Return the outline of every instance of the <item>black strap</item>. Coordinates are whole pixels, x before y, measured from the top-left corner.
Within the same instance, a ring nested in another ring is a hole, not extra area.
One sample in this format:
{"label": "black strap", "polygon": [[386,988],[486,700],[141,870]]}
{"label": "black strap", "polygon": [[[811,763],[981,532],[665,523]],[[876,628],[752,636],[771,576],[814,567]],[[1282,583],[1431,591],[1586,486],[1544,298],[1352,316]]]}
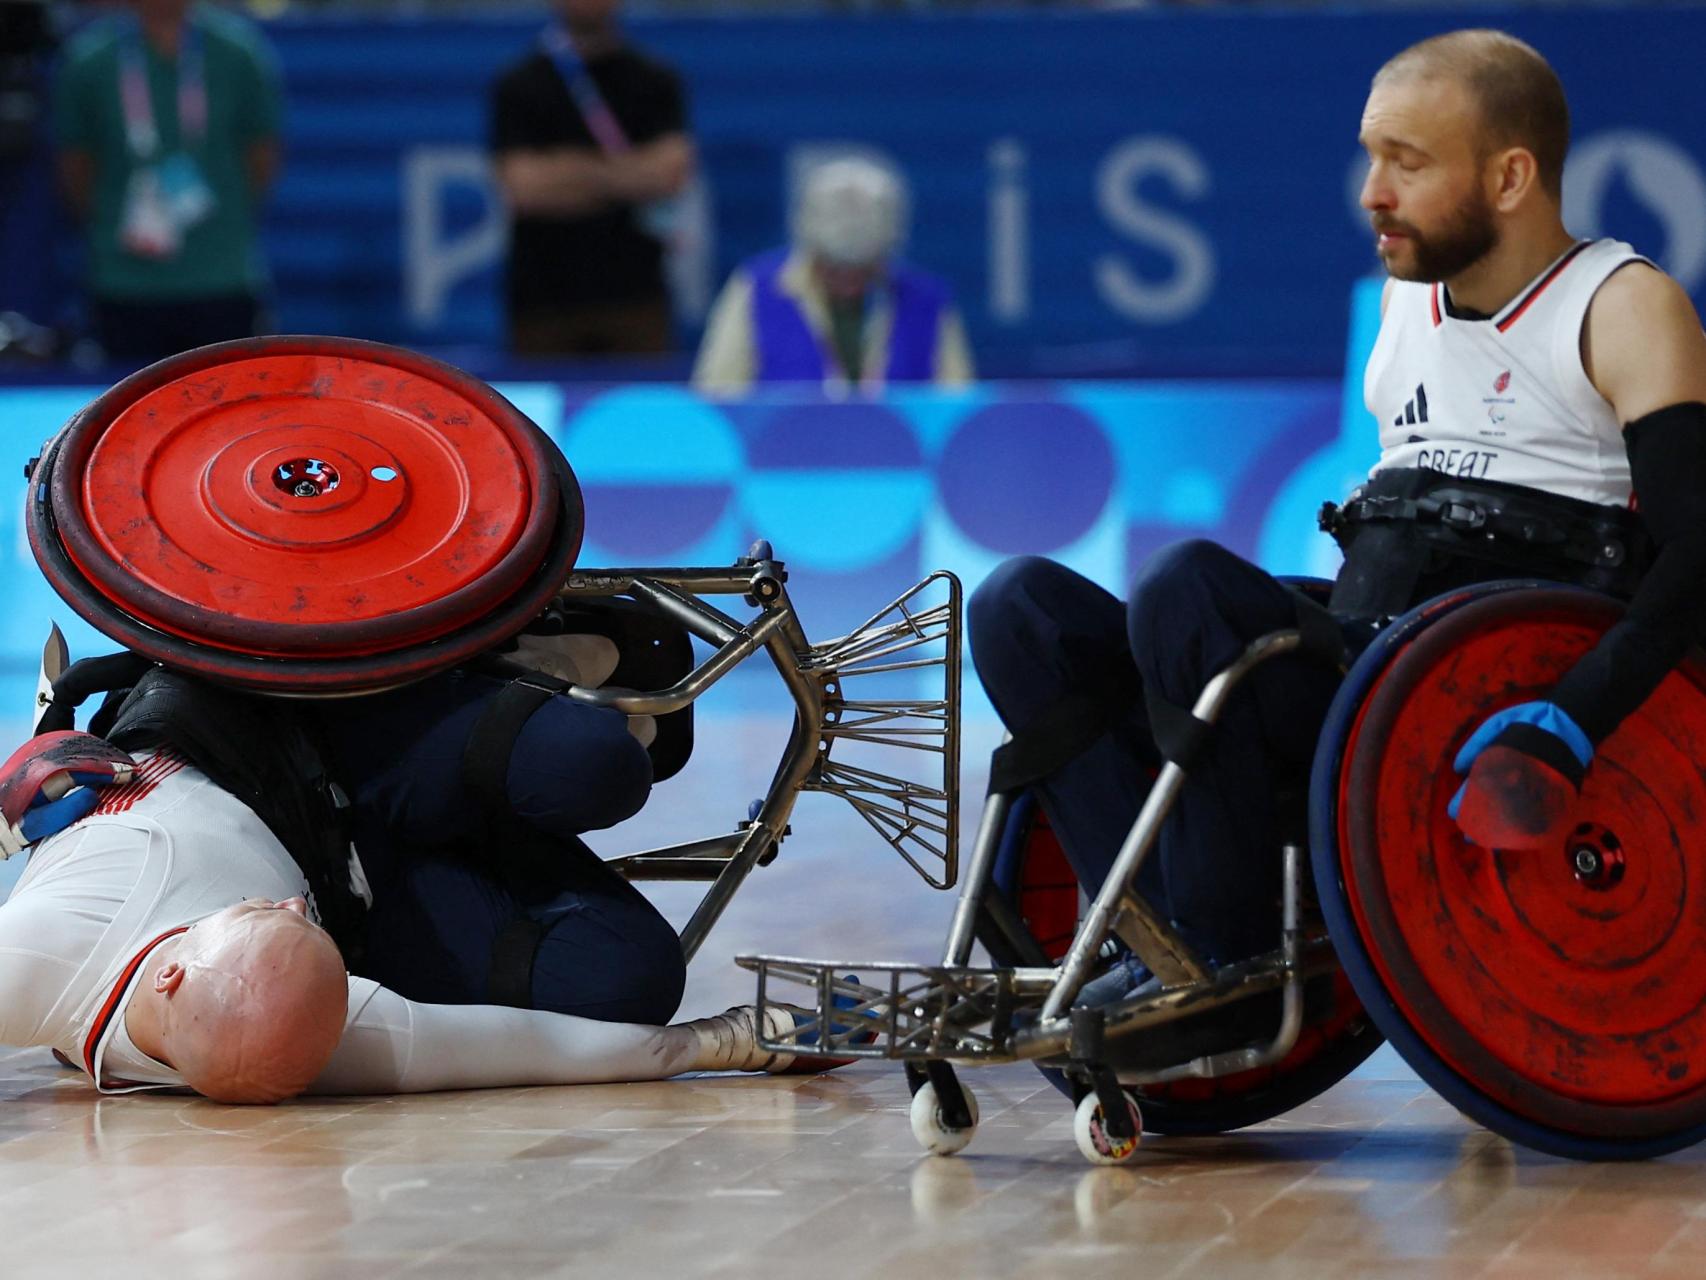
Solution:
{"label": "black strap", "polygon": [[465,746],[461,771],[463,783],[486,814],[490,828],[504,825],[511,817],[507,786],[507,773],[517,738],[529,718],[553,696],[570,687],[569,683],[544,673],[522,669],[481,710]]}
{"label": "black strap", "polygon": [[1327,608],[1294,588],[1292,592],[1295,608],[1297,628],[1301,636],[1301,652],[1321,660],[1342,670],[1349,667],[1350,653],[1341,624]]}
{"label": "black strap", "polygon": [[105,735],[113,744],[130,750],[168,744],[218,785],[250,808],[281,842],[304,875],[322,923],[340,947],[350,968],[358,968],[366,904],[355,885],[348,821],[348,799],[329,775],[325,748],[303,702],[235,691],[150,664],[117,710]]}
{"label": "black strap", "polygon": [[1511,558],[1513,568],[1528,572],[1545,563],[1578,566],[1628,582],[1628,592],[1651,558],[1650,539],[1642,520],[1626,509],[1572,498],[1528,487],[1407,469],[1380,473],[1341,504],[1324,503],[1317,524],[1345,548],[1363,526],[1406,525],[1437,546],[1494,559]]}
{"label": "black strap", "polygon": [[1587,526],[1532,509],[1512,509],[1465,495],[1446,495],[1411,500],[1394,496],[1349,499],[1341,508],[1329,503],[1323,506],[1321,520],[1329,532],[1361,523],[1385,521],[1436,525],[1457,534],[1505,539],[1532,548],[1553,549],[1566,556],[1590,564],[1620,564],[1626,552],[1620,541],[1608,542],[1602,534],[1604,521]]}
{"label": "black strap", "polygon": [[53,684],[50,702],[40,719],[37,733],[74,729],[76,711],[92,693],[132,688],[156,664],[134,652],[124,651],[79,660],[67,668]]}
{"label": "black strap", "polygon": [[1189,710],[1164,699],[1152,688],[1146,688],[1145,697],[1152,734],[1163,758],[1188,771],[1208,745],[1214,730],[1212,723],[1200,719]]}
{"label": "black strap", "polygon": [[1073,691],[1055,702],[1019,730],[992,754],[989,787],[991,793],[1011,792],[1045,779],[1088,750],[1140,701],[1140,687],[1133,674],[1130,679],[1111,678],[1106,687],[1091,691]]}
{"label": "black strap", "polygon": [[1529,755],[1568,779],[1578,789],[1584,780],[1586,768],[1568,745],[1555,735],[1536,725],[1520,721],[1507,725],[1494,739],[1491,745],[1508,747]]}
{"label": "black strap", "polygon": [[543,924],[527,918],[521,918],[512,921],[499,931],[493,942],[487,986],[487,996],[490,1004],[525,1009],[533,1008],[531,985],[535,955],[546,930]]}

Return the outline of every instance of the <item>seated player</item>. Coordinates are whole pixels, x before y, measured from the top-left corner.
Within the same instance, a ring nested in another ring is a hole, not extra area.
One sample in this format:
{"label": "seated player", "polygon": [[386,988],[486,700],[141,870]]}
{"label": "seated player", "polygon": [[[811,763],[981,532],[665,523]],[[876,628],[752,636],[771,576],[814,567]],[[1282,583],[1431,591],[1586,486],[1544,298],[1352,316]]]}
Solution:
{"label": "seated player", "polygon": [[[1380,428],[1381,461],[1330,522],[1347,555],[1329,608],[1353,651],[1380,621],[1452,587],[1496,578],[1535,577],[1586,584],[1630,598],[1627,614],[1544,698],[1494,714],[1446,767],[1467,775],[1451,812],[1470,841],[1516,850],[1558,843],[1595,749],[1650,693],[1706,626],[1706,336],[1685,292],[1624,243],[1575,240],[1559,212],[1569,116],[1561,84],[1539,53],[1504,33],[1472,29],[1429,39],[1395,56],[1375,77],[1361,123],[1370,169],[1361,194],[1388,274],[1380,334],[1366,373],[1365,399]],[[1261,634],[1298,625],[1301,598],[1265,572],[1201,540],[1164,550],[1141,570],[1125,603],[1065,568],[1033,557],[1002,565],[969,602],[974,664],[1014,741],[995,764],[1004,785],[1031,783],[1083,885],[1102,883],[1159,762],[1195,751],[1181,795],[1138,886],[1212,962],[1232,962],[1278,945],[1279,846],[1301,830],[1298,798],[1338,676],[1296,654],[1265,664],[1240,688],[1206,742],[1194,744],[1188,711],[1207,681]],[[1085,990],[1090,1000],[1123,995],[1148,975],[1130,958]],[[1484,521],[1466,536],[1457,515]],[[1532,541],[1524,527],[1558,535]]]}

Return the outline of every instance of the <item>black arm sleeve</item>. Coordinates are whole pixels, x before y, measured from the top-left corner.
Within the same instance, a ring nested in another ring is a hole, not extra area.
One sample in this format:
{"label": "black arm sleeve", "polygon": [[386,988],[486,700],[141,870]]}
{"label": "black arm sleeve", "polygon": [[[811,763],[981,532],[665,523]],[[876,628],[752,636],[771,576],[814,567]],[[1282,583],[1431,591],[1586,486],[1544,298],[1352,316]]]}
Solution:
{"label": "black arm sleeve", "polygon": [[1568,672],[1553,690],[1551,700],[1565,710],[1596,746],[1649,696],[1693,644],[1706,637],[1706,404],[1691,402],[1662,408],[1627,425],[1625,435],[1639,507],[1655,543],[1656,556],[1622,620]]}

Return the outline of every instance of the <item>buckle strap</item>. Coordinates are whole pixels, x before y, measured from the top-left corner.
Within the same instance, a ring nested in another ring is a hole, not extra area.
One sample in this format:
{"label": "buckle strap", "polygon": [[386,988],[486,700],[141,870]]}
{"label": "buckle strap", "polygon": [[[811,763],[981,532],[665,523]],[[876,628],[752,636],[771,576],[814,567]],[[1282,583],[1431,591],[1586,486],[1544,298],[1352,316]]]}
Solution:
{"label": "buckle strap", "polygon": [[484,812],[491,829],[500,827],[511,817],[507,783],[508,768],[519,733],[530,717],[554,695],[570,687],[569,683],[538,671],[522,670],[483,706],[465,745],[461,766],[462,781]]}
{"label": "buckle strap", "polygon": [[1459,536],[1481,535],[1487,540],[1515,543],[1541,551],[1550,551],[1590,566],[1620,568],[1629,558],[1630,550],[1626,533],[1616,528],[1612,520],[1597,521],[1586,518],[1565,522],[1540,512],[1519,510],[1494,503],[1480,503],[1458,495],[1416,498],[1381,495],[1352,498],[1342,504],[1324,503],[1317,514],[1317,526],[1342,544],[1358,524],[1381,522],[1433,525]]}
{"label": "buckle strap", "polygon": [[487,985],[487,999],[494,1005],[525,1009],[534,1008],[531,986],[533,970],[538,947],[546,932],[545,926],[537,921],[523,917],[512,921],[499,930],[493,941]]}

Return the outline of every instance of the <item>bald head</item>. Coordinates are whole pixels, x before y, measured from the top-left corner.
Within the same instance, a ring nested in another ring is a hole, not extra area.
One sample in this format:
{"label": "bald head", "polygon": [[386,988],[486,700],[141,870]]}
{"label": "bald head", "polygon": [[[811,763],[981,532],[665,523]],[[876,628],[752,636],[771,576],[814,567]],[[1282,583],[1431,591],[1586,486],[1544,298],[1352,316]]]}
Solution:
{"label": "bald head", "polygon": [[1556,200],[1561,196],[1562,178],[1570,137],[1569,111],[1561,81],[1546,60],[1528,44],[1503,32],[1487,29],[1471,29],[1446,33],[1410,46],[1387,62],[1374,77],[1374,87],[1410,80],[1443,80],[1461,85],[1478,111],[1482,155],[1513,146],[1524,148],[1534,154],[1539,184]]}
{"label": "bald head", "polygon": [[339,952],[327,933],[306,918],[298,898],[285,903],[249,901],[208,918],[177,940],[177,948],[154,970],[153,990],[161,1001],[158,1043],[166,1059],[196,1091],[218,1102],[271,1103],[302,1093],[324,1067],[341,1038],[347,1005],[347,975]]}

